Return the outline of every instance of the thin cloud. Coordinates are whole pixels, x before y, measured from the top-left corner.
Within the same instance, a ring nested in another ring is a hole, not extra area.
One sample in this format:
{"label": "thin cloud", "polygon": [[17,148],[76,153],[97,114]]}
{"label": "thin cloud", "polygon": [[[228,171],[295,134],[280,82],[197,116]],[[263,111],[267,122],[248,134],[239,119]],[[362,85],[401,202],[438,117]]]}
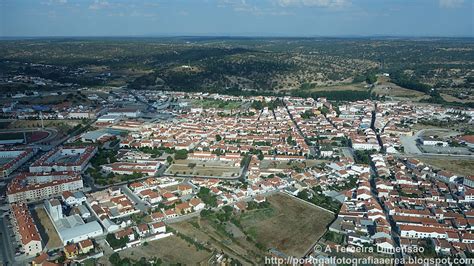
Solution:
{"label": "thin cloud", "polygon": [[350,0],[275,0],[277,4],[283,7],[320,7],[333,8],[337,8],[347,6],[350,4]]}
{"label": "thin cloud", "polygon": [[463,6],[464,0],[439,0],[439,6],[442,8],[458,8]]}
{"label": "thin cloud", "polygon": [[279,9],[275,9],[274,7],[263,7],[256,5],[247,3],[247,0],[218,0],[218,7],[230,7],[233,11],[243,13],[248,13],[257,16],[285,16],[294,15],[294,13]]}
{"label": "thin cloud", "polygon": [[90,6],[89,4],[89,9],[93,10],[97,10],[106,8],[111,6],[111,4],[106,0],[94,0],[94,1]]}
{"label": "thin cloud", "polygon": [[41,4],[48,5],[48,6],[55,5],[63,5],[68,3],[68,1],[66,0],[48,0],[50,1],[42,2],[41,3]]}

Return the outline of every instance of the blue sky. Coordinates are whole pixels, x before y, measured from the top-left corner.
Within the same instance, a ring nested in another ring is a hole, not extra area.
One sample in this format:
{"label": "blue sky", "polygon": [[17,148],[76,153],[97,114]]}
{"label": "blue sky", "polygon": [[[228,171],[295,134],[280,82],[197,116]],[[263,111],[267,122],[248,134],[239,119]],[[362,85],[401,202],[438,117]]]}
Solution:
{"label": "blue sky", "polygon": [[0,36],[147,36],[170,35],[234,35],[257,36],[345,36],[352,35],[443,36],[474,36],[474,0],[0,0]]}

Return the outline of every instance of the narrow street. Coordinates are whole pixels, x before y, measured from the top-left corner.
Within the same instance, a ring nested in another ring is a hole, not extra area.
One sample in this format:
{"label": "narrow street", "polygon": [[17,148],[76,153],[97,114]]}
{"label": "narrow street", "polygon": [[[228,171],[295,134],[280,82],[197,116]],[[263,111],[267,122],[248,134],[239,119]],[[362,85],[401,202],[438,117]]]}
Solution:
{"label": "narrow street", "polygon": [[[377,140],[382,151],[384,150],[383,147],[383,143],[380,136],[379,131],[378,133],[375,127],[376,115],[376,111],[372,111],[372,115],[371,126],[370,126],[371,128],[374,132],[376,134]],[[376,110],[376,106],[375,104],[375,108]]]}
{"label": "narrow street", "polygon": [[129,189],[127,185],[122,185],[121,188],[123,193],[131,199],[136,204],[135,207],[138,208],[141,212],[146,213],[148,212],[148,205],[143,201],[135,194]]}
{"label": "narrow street", "polygon": [[9,235],[11,231],[7,224],[7,218],[1,217],[0,220],[1,231],[0,229],[2,245],[1,246],[2,260],[5,265],[15,265],[14,252],[12,245],[13,244],[14,244],[11,240],[10,242],[10,237]]}
{"label": "narrow street", "polygon": [[294,124],[300,136],[304,138],[305,142],[309,145],[310,155],[315,156],[317,156],[317,147],[309,144],[311,143],[303,133],[298,125],[294,119],[287,106],[283,100],[284,106],[290,118]]}

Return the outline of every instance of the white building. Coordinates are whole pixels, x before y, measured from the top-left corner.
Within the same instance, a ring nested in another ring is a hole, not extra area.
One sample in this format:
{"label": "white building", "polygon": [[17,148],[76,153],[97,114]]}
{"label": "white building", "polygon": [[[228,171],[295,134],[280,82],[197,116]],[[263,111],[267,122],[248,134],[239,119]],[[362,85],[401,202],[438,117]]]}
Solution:
{"label": "white building", "polygon": [[446,239],[447,237],[447,233],[445,228],[433,227],[422,226],[406,225],[400,225],[400,233],[401,237],[418,239],[429,238]]}
{"label": "white building", "polygon": [[110,115],[120,116],[123,117],[136,118],[140,116],[141,114],[140,110],[139,109],[129,108],[116,108],[118,109],[113,109],[109,110],[107,114]]}
{"label": "white building", "polygon": [[52,199],[50,200],[46,200],[44,204],[45,208],[53,222],[59,220],[63,218],[62,206],[58,199]]}
{"label": "white building", "polygon": [[102,226],[96,221],[85,223],[81,216],[76,214],[64,217],[63,218],[62,207],[58,199],[54,199],[49,200],[45,201],[45,208],[64,246],[68,243],[77,243],[84,240],[97,237],[103,234]]}
{"label": "white building", "polygon": [[84,202],[86,201],[86,196],[81,192],[76,192],[72,193],[71,191],[64,191],[61,196],[63,201],[69,206],[73,206],[80,205]]}
{"label": "white building", "polygon": [[422,144],[428,146],[438,146],[447,147],[449,145],[448,142],[439,139],[433,138],[422,139]]}
{"label": "white building", "polygon": [[61,195],[62,192],[67,191],[77,191],[83,189],[83,180],[79,174],[71,172],[56,172],[52,173],[24,173],[17,176],[8,184],[6,193],[8,201],[11,203],[24,201],[31,202],[45,199]]}

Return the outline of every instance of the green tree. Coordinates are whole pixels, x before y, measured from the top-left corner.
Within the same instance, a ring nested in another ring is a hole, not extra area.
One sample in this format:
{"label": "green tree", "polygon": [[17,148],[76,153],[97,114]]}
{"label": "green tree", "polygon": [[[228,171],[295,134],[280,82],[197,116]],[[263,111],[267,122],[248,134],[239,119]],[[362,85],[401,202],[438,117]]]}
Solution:
{"label": "green tree", "polygon": [[365,81],[369,84],[374,84],[377,80],[377,78],[375,74],[371,73],[372,74],[368,74]]}
{"label": "green tree", "polygon": [[121,260],[120,255],[116,252],[111,255],[110,254],[109,261],[112,265],[119,265],[121,264]]}
{"label": "green tree", "polygon": [[188,151],[186,150],[180,150],[176,151],[175,155],[175,159],[178,160],[183,160],[187,159],[188,155]]}

